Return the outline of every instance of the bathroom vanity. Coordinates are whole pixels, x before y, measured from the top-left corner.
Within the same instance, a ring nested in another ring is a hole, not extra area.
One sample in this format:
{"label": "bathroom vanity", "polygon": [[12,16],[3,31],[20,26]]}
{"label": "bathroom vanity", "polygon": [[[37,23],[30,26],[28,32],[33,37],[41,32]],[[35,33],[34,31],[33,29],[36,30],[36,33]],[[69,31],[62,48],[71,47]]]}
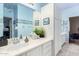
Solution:
{"label": "bathroom vanity", "polygon": [[52,51],[53,47],[52,46],[53,38],[42,38],[38,39],[35,40],[31,39],[30,39],[28,43],[21,42],[16,44],[10,44],[6,46],[2,47],[0,47],[0,56],[50,56],[54,53]]}

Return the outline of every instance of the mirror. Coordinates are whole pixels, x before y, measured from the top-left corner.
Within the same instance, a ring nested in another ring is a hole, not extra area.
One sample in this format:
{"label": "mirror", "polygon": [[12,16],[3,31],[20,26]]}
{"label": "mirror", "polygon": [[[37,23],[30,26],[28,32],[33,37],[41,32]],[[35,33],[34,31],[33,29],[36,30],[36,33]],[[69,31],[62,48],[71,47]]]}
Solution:
{"label": "mirror", "polygon": [[11,40],[15,41],[15,40],[19,42],[18,40],[23,39],[24,36],[25,38],[28,34],[29,36],[32,31],[33,26],[32,23],[32,18],[33,10],[31,9],[30,8],[18,3],[4,3],[0,4],[0,6],[1,10],[0,8],[0,15],[1,13],[0,17],[1,21],[0,19],[0,38],[1,36],[0,40],[2,43],[2,40],[4,44],[4,39],[3,39],[4,37],[7,43],[8,43],[7,40],[10,41]]}
{"label": "mirror", "polygon": [[8,3],[4,3],[4,11],[3,22],[4,26],[3,35],[4,36],[9,39],[9,38],[13,38],[17,37],[17,28],[16,30],[17,23],[17,19],[18,21],[17,16],[17,4]]}

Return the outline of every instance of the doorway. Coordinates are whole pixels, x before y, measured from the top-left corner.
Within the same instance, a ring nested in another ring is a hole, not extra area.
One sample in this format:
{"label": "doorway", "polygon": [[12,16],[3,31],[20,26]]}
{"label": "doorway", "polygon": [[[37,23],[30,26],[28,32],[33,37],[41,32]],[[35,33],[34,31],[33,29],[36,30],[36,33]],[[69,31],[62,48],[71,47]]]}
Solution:
{"label": "doorway", "polygon": [[75,16],[77,17],[70,17],[69,19],[70,23],[70,27],[69,38],[69,43],[75,43],[79,44],[79,16]]}
{"label": "doorway", "polygon": [[12,18],[6,17],[4,17],[3,22],[4,25],[3,36],[7,38],[11,38],[12,36]]}

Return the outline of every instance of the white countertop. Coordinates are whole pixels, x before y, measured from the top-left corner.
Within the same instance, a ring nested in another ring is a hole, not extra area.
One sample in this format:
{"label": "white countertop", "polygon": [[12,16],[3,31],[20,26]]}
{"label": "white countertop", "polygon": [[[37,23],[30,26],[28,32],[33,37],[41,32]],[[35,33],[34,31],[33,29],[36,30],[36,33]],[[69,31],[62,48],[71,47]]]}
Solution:
{"label": "white countertop", "polygon": [[13,56],[18,55],[24,52],[26,52],[32,49],[45,43],[54,39],[52,38],[48,37],[50,38],[45,38],[35,39],[37,40],[30,39],[28,43],[20,43],[11,45],[10,43],[9,45],[2,47],[0,47],[0,56]]}

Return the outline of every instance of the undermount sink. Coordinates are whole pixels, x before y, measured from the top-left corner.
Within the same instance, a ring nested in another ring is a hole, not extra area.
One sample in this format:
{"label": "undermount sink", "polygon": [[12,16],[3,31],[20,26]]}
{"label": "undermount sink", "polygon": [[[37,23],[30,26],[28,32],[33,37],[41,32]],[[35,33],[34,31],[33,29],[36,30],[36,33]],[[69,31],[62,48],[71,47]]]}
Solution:
{"label": "undermount sink", "polygon": [[11,55],[7,52],[8,53],[1,53],[0,51],[0,56],[2,56],[7,55],[5,56]]}
{"label": "undermount sink", "polygon": [[8,54],[9,52],[18,50],[28,45],[27,43],[19,43],[15,44],[10,44],[6,46],[2,47],[0,47],[0,53],[3,54]]}
{"label": "undermount sink", "polygon": [[24,43],[17,43],[19,44],[15,44],[9,47],[8,50],[10,51],[14,50],[12,51],[17,50],[18,50],[28,45]]}

